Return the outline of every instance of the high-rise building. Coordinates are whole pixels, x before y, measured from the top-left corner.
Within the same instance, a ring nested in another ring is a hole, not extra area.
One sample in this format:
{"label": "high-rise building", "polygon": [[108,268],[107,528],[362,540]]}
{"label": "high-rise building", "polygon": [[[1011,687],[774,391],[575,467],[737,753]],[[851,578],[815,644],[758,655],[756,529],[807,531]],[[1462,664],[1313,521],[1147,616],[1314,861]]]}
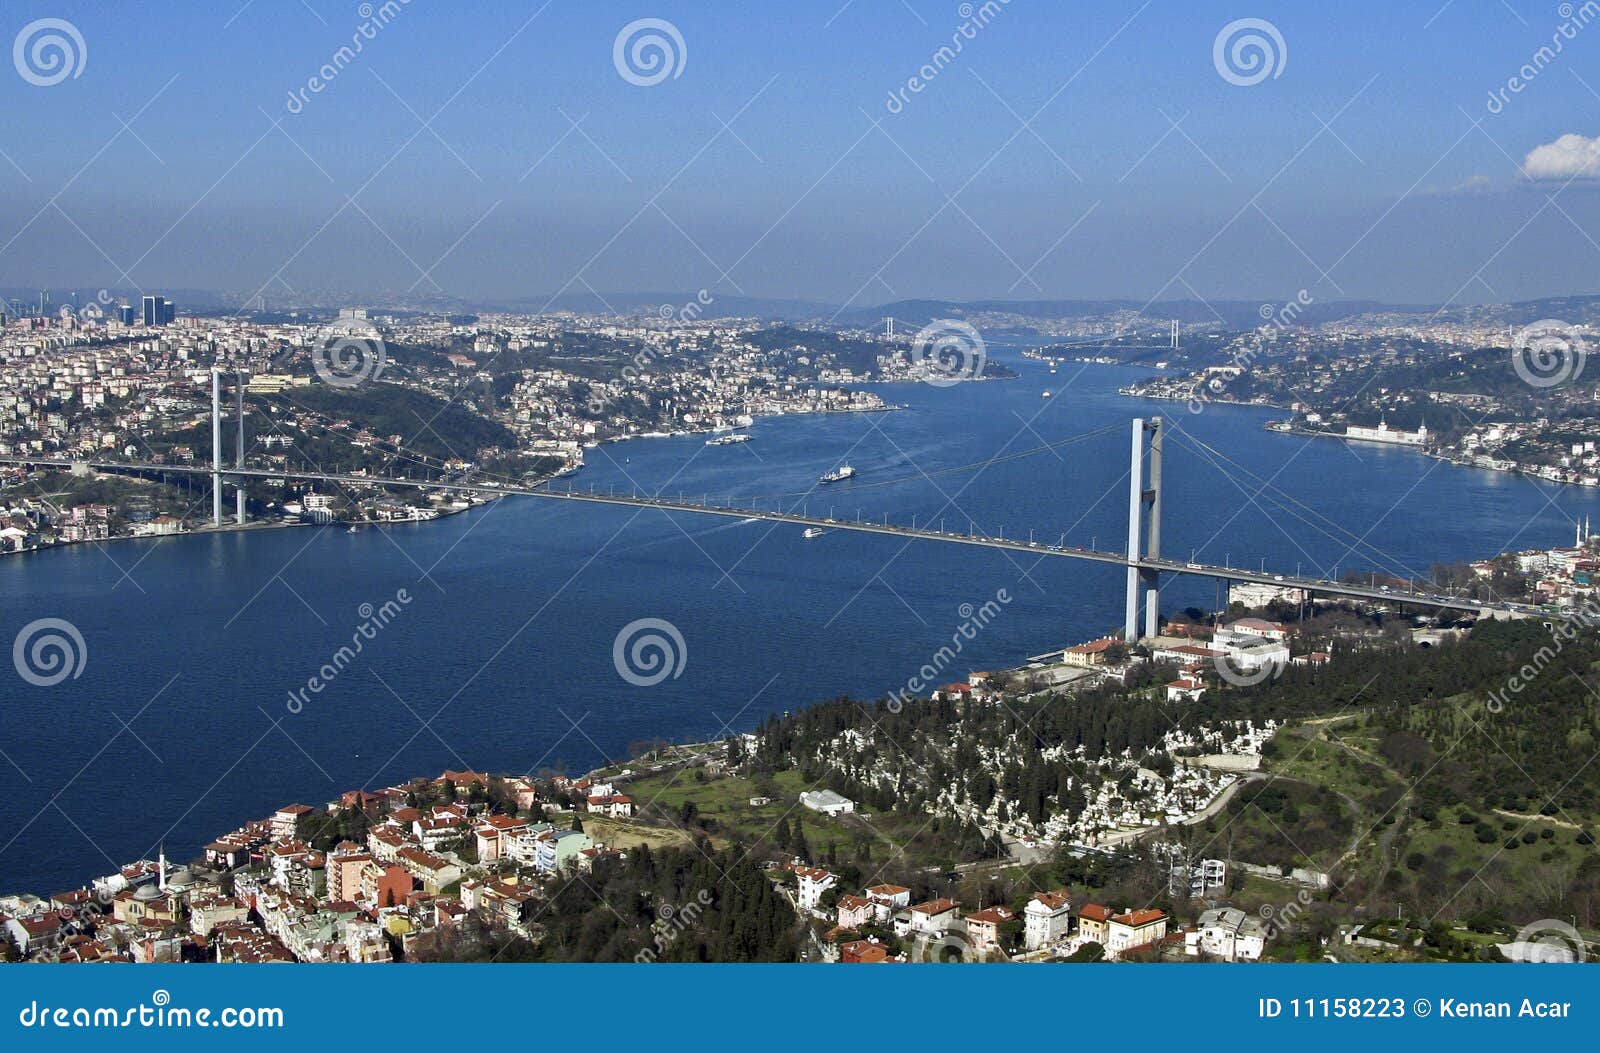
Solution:
{"label": "high-rise building", "polygon": [[162,324],[172,324],[175,320],[175,305],[172,301],[166,300],[162,300]]}
{"label": "high-rise building", "polygon": [[163,297],[147,295],[142,298],[142,321],[145,326],[150,327],[161,325],[165,323],[165,301]]}
{"label": "high-rise building", "polygon": [[136,315],[136,309],[131,305],[127,304],[123,304],[118,306],[118,316],[121,323],[126,326],[131,326],[135,323]]}

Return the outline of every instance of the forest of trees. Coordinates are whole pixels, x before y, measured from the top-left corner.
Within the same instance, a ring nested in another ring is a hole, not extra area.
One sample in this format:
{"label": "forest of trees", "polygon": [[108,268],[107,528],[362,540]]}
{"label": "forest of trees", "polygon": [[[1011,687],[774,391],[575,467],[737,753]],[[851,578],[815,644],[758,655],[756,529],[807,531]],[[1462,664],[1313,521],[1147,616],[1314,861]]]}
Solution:
{"label": "forest of trees", "polygon": [[467,933],[439,945],[428,957],[438,961],[671,962],[790,962],[798,958],[797,919],[788,902],[751,858],[738,848],[715,850],[703,844],[691,847],[652,850],[646,845],[629,850],[627,859],[600,866],[584,880],[571,880],[555,886],[550,900],[539,905],[534,920],[544,931],[538,945],[502,936]]}

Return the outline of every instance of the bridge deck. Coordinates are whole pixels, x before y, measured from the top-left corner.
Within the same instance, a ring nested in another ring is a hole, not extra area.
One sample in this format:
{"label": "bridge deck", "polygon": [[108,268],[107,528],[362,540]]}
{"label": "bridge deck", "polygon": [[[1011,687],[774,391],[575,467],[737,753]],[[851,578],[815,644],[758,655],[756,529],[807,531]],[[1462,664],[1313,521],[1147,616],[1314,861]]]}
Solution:
{"label": "bridge deck", "polygon": [[[271,479],[292,479],[352,485],[376,485],[451,490],[690,513],[895,536],[911,540],[940,542],[1028,553],[1043,557],[1059,557],[1178,574],[1299,589],[1316,593],[1435,608],[1524,615],[1542,614],[1535,609],[1509,604],[1487,605],[1463,598],[1374,587],[1239,568],[1153,558],[1130,561],[1126,554],[1032,541],[939,531],[887,523],[820,517],[798,512],[712,505],[652,496],[607,494],[539,487],[519,487],[495,483],[448,482],[334,473],[292,472],[245,468],[225,468],[223,476]],[[214,469],[207,465],[168,466],[126,462],[0,457],[0,463],[68,468],[82,467],[100,471],[137,471],[211,475]]]}

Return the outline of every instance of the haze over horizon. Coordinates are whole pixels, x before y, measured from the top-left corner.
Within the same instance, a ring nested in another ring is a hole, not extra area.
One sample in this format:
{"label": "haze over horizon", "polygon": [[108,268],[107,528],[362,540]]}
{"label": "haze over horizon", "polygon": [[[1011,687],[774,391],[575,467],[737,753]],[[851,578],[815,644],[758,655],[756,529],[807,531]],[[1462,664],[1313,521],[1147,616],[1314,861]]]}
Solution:
{"label": "haze over horizon", "polygon": [[[863,307],[906,299],[1287,299],[1304,287],[1320,302],[1483,303],[1600,292],[1600,244],[1586,231],[1600,221],[1600,75],[1591,76],[1600,6],[1517,2],[1453,3],[1425,10],[1362,2],[1318,12],[1287,4],[1088,4],[1068,11],[1020,0],[974,5],[911,0],[826,0],[753,15],[736,3],[634,2],[598,10],[555,0],[540,5],[239,3],[171,3],[160,15],[91,2],[20,3],[7,10],[17,72],[0,79],[10,133],[0,145],[0,284],[27,288],[214,289],[290,302],[302,289],[500,299],[675,288]],[[68,76],[28,65],[24,30],[42,19],[65,20],[82,36]],[[1246,17],[1269,22],[1265,73],[1229,63],[1223,29]],[[668,73],[632,67],[624,29],[640,19],[667,24]]]}

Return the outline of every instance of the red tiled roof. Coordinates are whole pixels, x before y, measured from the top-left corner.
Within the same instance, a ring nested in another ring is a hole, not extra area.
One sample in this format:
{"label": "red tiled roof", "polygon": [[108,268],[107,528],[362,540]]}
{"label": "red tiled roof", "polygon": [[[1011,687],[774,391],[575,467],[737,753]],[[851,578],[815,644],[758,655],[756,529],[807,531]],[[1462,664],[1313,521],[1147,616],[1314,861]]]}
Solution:
{"label": "red tiled roof", "polygon": [[1015,916],[1013,912],[1006,907],[997,905],[983,910],[968,916],[966,920],[989,924],[1000,924],[1012,920]]}
{"label": "red tiled roof", "polygon": [[911,908],[913,912],[933,916],[959,908],[958,902],[945,898],[941,898],[915,905]]}

